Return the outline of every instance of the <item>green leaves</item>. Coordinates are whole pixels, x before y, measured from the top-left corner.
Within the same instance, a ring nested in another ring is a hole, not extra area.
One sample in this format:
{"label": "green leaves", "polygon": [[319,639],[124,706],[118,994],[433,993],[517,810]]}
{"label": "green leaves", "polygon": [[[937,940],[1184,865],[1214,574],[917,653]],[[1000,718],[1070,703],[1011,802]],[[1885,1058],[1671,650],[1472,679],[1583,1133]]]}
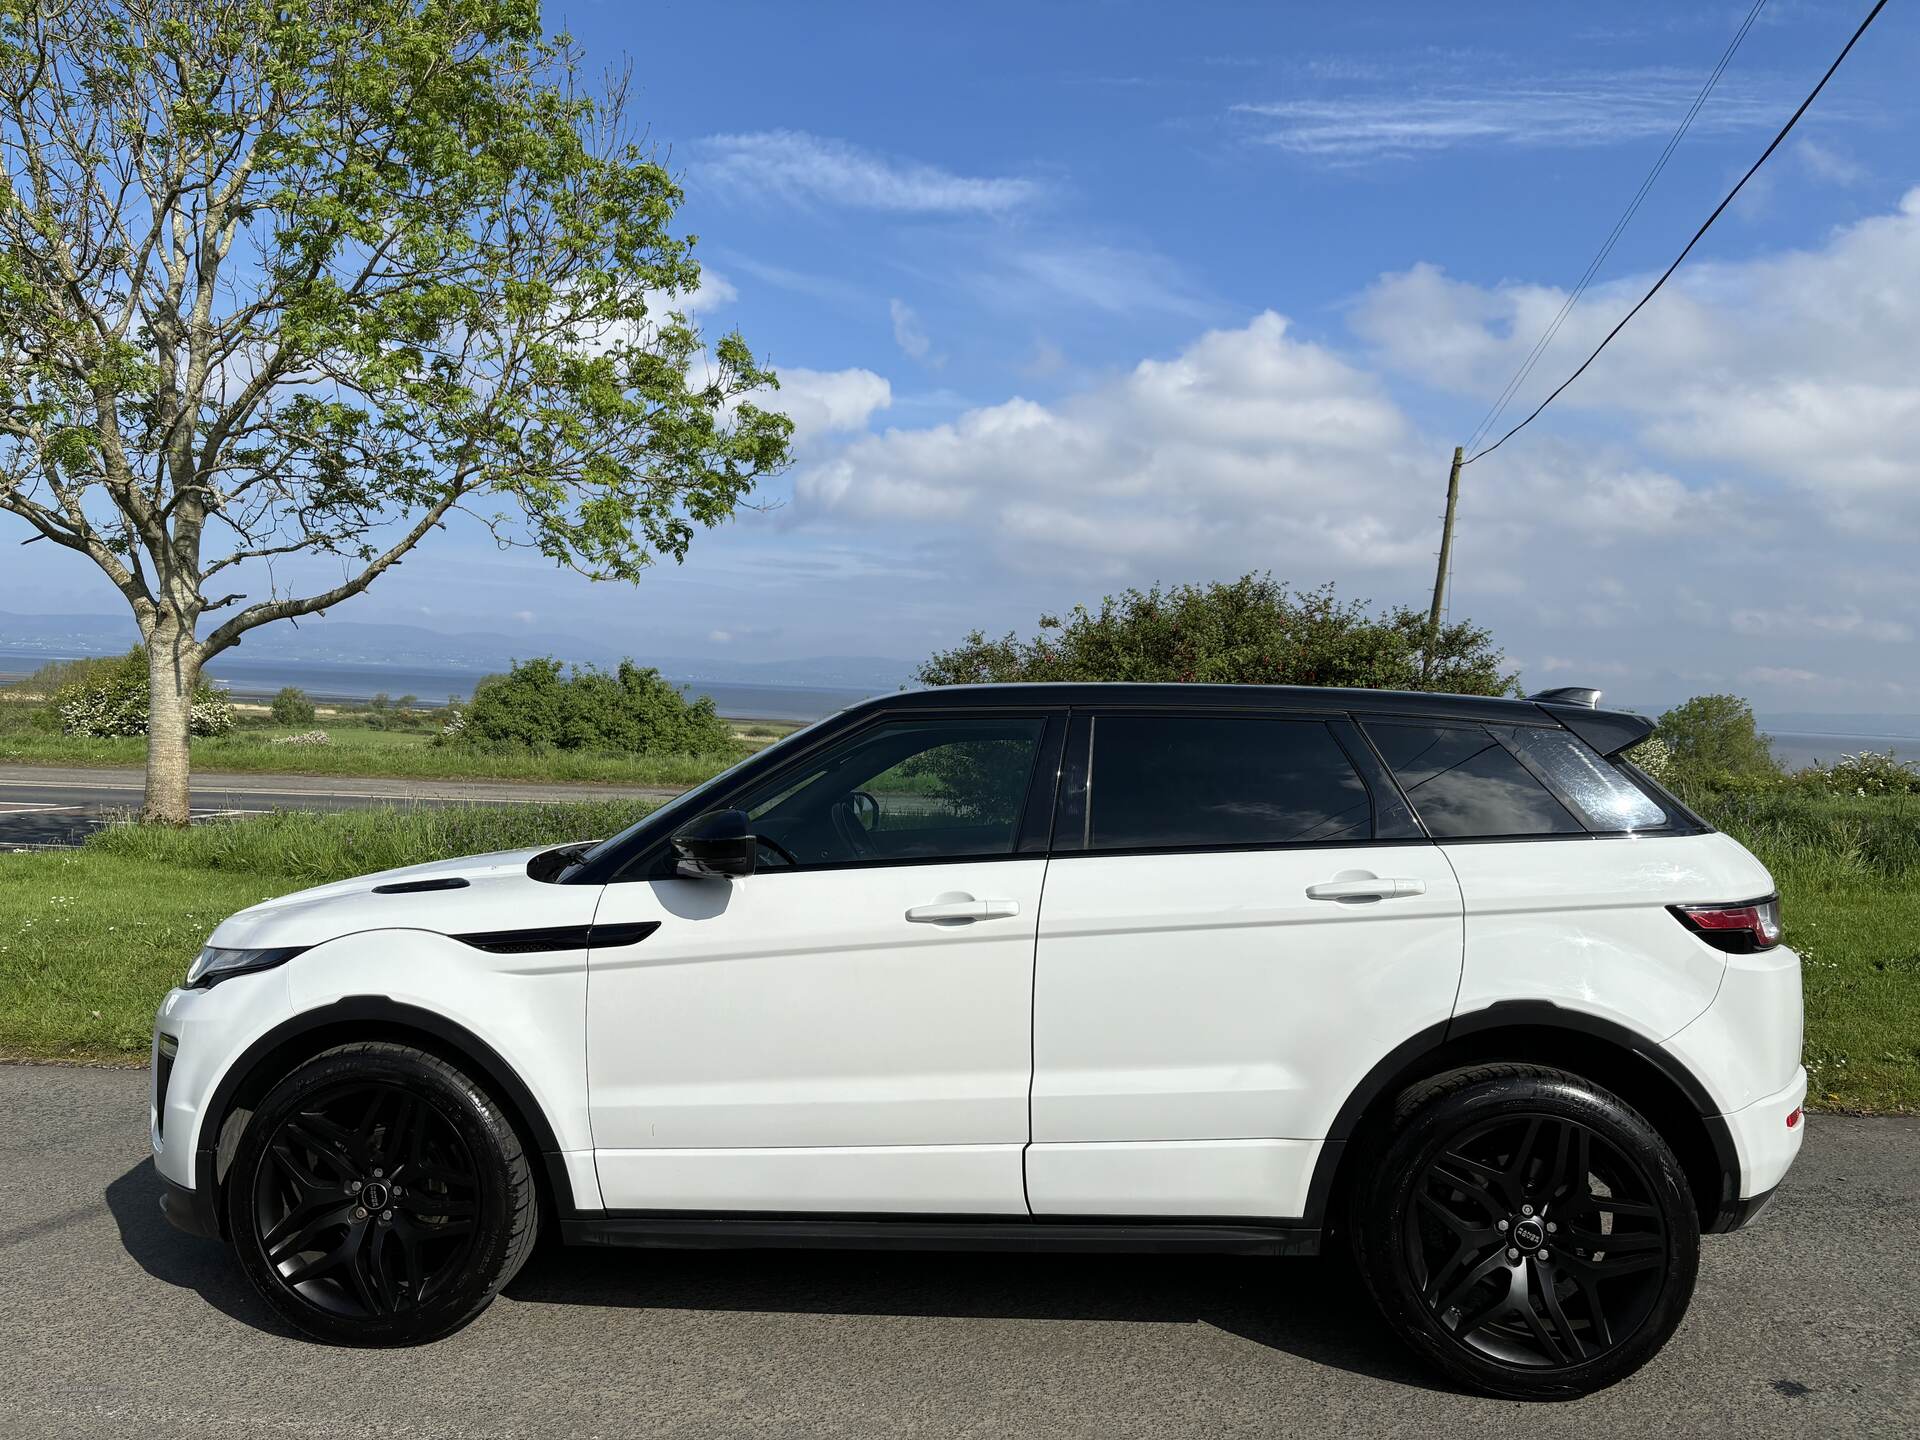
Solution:
{"label": "green leaves", "polygon": [[1128,591],[1104,598],[1096,611],[1077,605],[1066,617],[1042,616],[1034,639],[1023,641],[1012,633],[993,641],[976,631],[959,647],[933,656],[916,674],[926,684],[1032,681],[1108,681],[1316,685],[1499,695],[1512,693],[1516,685],[1488,631],[1465,622],[1443,626],[1423,667],[1428,638],[1425,614],[1403,606],[1374,616],[1359,602],[1339,602],[1330,585],[1300,593],[1258,572],[1230,582]]}

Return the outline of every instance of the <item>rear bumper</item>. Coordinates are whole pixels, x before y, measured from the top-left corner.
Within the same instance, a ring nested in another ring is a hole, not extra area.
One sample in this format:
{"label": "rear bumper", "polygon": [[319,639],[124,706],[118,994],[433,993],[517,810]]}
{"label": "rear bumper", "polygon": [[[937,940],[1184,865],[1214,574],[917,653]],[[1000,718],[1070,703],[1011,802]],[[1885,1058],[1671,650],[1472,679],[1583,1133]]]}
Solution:
{"label": "rear bumper", "polygon": [[1800,1151],[1806,1128],[1803,1109],[1808,1083],[1804,1068],[1796,1067],[1794,1078],[1785,1088],[1724,1117],[1733,1135],[1741,1164],[1739,1195],[1743,1198],[1755,1197],[1776,1188]]}

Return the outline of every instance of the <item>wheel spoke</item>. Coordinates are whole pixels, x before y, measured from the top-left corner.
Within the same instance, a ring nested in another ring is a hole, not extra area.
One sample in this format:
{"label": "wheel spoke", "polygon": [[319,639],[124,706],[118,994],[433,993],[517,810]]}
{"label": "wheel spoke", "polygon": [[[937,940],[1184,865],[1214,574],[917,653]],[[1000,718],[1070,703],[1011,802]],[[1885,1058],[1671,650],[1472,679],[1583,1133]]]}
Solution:
{"label": "wheel spoke", "polygon": [[1587,1357],[1586,1346],[1566,1315],[1557,1295],[1557,1278],[1550,1266],[1533,1257],[1529,1262],[1533,1288],[1538,1293],[1549,1320],[1566,1343],[1556,1347],[1563,1351],[1570,1346],[1573,1359],[1580,1360]]}

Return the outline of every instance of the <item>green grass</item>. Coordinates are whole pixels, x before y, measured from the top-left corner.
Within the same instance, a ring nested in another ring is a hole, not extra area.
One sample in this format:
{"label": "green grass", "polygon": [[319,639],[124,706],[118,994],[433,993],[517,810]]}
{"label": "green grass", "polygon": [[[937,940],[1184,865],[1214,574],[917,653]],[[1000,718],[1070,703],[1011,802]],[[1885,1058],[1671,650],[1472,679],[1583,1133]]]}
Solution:
{"label": "green grass", "polygon": [[[358,811],[324,815],[289,813],[178,830],[126,826],[101,833],[79,852],[0,855],[0,1054],[136,1059],[145,1056],[153,1009],[217,922],[235,909],[299,887],[428,859],[605,835],[638,818],[644,801],[564,805]],[[1783,895],[1788,940],[1806,957],[1807,1057],[1816,1107],[1883,1112],[1920,1112],[1920,797],[1868,800],[1771,794],[1763,797],[1694,797],[1712,821],[1750,846],[1772,870]]]}
{"label": "green grass", "polygon": [[[491,753],[454,746],[433,746],[429,732],[373,729],[364,725],[322,722],[302,727],[246,727],[225,736],[195,739],[191,746],[191,762],[195,770],[378,778],[593,783],[684,788],[703,781],[766,742],[759,737],[737,743],[733,751],[721,756],[597,754],[561,751]],[[0,731],[0,763],[137,767],[145,764],[144,738],[84,739],[19,727]],[[274,744],[275,739],[309,729],[326,730],[333,742],[323,748]]]}

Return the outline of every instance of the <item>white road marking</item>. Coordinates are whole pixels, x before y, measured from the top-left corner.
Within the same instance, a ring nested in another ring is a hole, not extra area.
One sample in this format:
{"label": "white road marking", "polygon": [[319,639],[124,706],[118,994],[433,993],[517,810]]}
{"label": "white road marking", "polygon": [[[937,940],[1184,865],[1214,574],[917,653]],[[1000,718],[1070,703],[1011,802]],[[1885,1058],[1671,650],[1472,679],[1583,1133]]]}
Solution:
{"label": "white road marking", "polygon": [[0,801],[0,815],[18,815],[48,813],[83,809],[77,805],[64,805],[37,804],[29,802]]}

